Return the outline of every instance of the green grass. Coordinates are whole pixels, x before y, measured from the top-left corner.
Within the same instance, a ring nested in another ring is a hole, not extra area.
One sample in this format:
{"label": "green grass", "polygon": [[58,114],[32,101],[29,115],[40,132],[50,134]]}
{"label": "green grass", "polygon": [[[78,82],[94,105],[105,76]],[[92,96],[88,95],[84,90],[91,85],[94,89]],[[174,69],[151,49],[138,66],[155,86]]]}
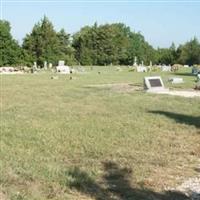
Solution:
{"label": "green grass", "polygon": [[[0,180],[1,186],[0,199],[74,199],[148,199],[151,195],[157,199],[163,199],[169,197],[163,192],[166,187],[171,187],[188,177],[195,175],[195,170],[200,154],[200,98],[189,98],[161,95],[148,94],[142,91],[126,92],[118,92],[106,87],[90,87],[90,85],[113,83],[130,83],[142,86],[144,76],[151,75],[161,75],[166,85],[172,89],[189,89],[194,87],[196,78],[189,75],[190,69],[183,69],[176,74],[159,72],[145,73],[130,72],[124,66],[122,72],[117,72],[114,67],[95,67],[92,72],[88,66],[87,73],[74,75],[71,81],[67,75],[60,75],[58,80],[51,80],[52,73],[46,73],[19,75],[1,75],[1,99],[2,103],[1,118]],[[166,80],[172,76],[184,77],[185,84],[171,85]]]}

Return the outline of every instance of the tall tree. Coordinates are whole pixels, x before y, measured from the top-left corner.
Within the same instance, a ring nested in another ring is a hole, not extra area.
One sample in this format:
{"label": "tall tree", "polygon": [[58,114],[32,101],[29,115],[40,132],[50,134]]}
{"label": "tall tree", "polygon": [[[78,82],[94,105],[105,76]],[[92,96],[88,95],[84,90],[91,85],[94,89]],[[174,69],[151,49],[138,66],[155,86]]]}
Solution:
{"label": "tall tree", "polygon": [[115,23],[113,24],[107,24],[99,26],[95,25],[91,27],[85,26],[87,27],[82,28],[79,32],[74,35],[73,46],[76,50],[76,56],[77,60],[79,60],[81,64],[97,65],[112,64],[110,63],[117,64],[133,64],[134,56],[138,57],[140,61],[142,60],[147,63],[151,60],[154,55],[154,49],[145,41],[143,36],[139,33],[130,32],[130,28],[125,25],[121,23]]}
{"label": "tall tree", "polygon": [[40,65],[43,66],[44,61],[50,62],[55,64],[59,58],[60,51],[59,50],[59,40],[55,31],[53,25],[48,19],[45,15],[44,18],[39,23],[35,24],[31,33],[26,35],[23,42],[23,47],[28,54],[30,55],[30,59],[32,62],[35,61]]}
{"label": "tall tree", "polygon": [[144,36],[139,32],[131,32],[130,36],[128,54],[129,54],[128,59],[128,63],[126,64],[133,64],[134,58],[136,55],[138,62],[140,62],[141,64],[142,60],[145,64],[149,64],[150,61],[155,62],[155,51],[152,46],[147,43],[149,42],[146,42]]}
{"label": "tall tree", "polygon": [[195,38],[191,40],[183,45],[182,45],[178,48],[178,52],[179,56],[178,60],[181,64],[185,64],[189,65],[198,64],[200,63],[200,44],[197,38]]}
{"label": "tall tree", "polygon": [[11,29],[10,25],[8,21],[0,20],[0,48],[1,52],[0,57],[0,66],[10,65],[14,65],[21,64],[23,59],[22,55],[22,51],[20,47],[17,42],[13,39],[11,33],[10,34]]}
{"label": "tall tree", "polygon": [[65,61],[68,65],[72,65],[72,64],[76,63],[76,61],[74,55],[74,51],[75,51],[73,47],[71,46],[70,35],[71,34],[67,34],[64,29],[62,29],[57,33],[58,41],[59,55],[59,59],[61,59]]}
{"label": "tall tree", "polygon": [[[92,40],[90,34],[91,36],[91,31],[92,31],[91,27],[87,26],[84,26],[80,31],[73,35],[73,41],[72,46],[74,47],[75,51],[75,56],[78,62],[82,64],[83,65],[90,65],[94,64],[93,59],[95,59],[93,56],[93,55],[95,51],[94,48],[92,51],[92,46],[91,42]],[[95,40],[95,38],[92,39]]]}

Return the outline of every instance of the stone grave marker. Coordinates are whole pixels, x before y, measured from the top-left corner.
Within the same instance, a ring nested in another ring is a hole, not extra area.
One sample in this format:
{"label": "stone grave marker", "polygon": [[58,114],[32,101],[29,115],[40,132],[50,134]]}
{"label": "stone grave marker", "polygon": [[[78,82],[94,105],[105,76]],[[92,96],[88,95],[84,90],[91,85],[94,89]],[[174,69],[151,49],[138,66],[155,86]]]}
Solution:
{"label": "stone grave marker", "polygon": [[198,68],[194,66],[192,68],[192,74],[196,75],[200,72],[200,68]]}
{"label": "stone grave marker", "polygon": [[56,66],[56,71],[57,73],[66,74],[70,74],[70,70],[69,66],[66,66],[64,61],[60,60],[58,63],[58,66]]}
{"label": "stone grave marker", "polygon": [[137,72],[147,72],[147,70],[148,72],[147,67],[143,66],[137,66],[136,69]]}
{"label": "stone grave marker", "polygon": [[144,80],[144,89],[148,92],[165,91],[169,89],[166,89],[162,80],[160,76],[153,76],[151,77],[145,77]]}
{"label": "stone grave marker", "polygon": [[176,77],[171,77],[173,78],[169,78],[169,81],[174,84],[179,84],[184,82],[183,79],[184,78]]}
{"label": "stone grave marker", "polygon": [[171,71],[171,66],[163,65],[162,64],[161,69],[163,72],[167,72]]}
{"label": "stone grave marker", "polygon": [[47,61],[44,61],[44,69],[47,70]]}
{"label": "stone grave marker", "polygon": [[36,73],[38,69],[37,64],[35,61],[34,64],[31,70],[33,72],[31,73]]}
{"label": "stone grave marker", "polygon": [[198,74],[197,75],[197,82],[200,82],[200,73]]}
{"label": "stone grave marker", "polygon": [[59,60],[58,65],[59,66],[64,66],[65,65],[65,61],[61,60]]}
{"label": "stone grave marker", "polygon": [[137,57],[135,55],[134,59],[134,63],[133,66],[137,67],[138,66],[137,63]]}
{"label": "stone grave marker", "polygon": [[49,63],[49,69],[52,69],[52,63]]}

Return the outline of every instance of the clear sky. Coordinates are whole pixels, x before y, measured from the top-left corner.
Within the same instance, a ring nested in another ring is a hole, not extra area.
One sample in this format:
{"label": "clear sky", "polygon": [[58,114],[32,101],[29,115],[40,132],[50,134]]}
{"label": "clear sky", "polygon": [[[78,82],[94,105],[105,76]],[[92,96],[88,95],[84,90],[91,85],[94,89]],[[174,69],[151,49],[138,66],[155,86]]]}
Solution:
{"label": "clear sky", "polygon": [[21,43],[26,34],[30,32],[34,24],[40,20],[45,15],[51,20],[54,25],[56,30],[63,28],[69,33],[73,33],[77,31],[85,25],[92,25],[95,21],[99,24],[117,22],[121,22],[131,27],[131,30],[138,32],[139,31],[143,34],[148,42],[155,47],[169,47],[173,41],[177,45],[185,42],[196,36],[200,41],[200,0],[192,0],[188,1],[178,0],[155,0],[151,1],[145,0],[140,1],[128,0],[92,0],[74,0],[76,1],[68,0],[51,0],[47,1],[43,0],[1,0],[1,15],[3,19],[7,20],[11,23],[13,36]]}

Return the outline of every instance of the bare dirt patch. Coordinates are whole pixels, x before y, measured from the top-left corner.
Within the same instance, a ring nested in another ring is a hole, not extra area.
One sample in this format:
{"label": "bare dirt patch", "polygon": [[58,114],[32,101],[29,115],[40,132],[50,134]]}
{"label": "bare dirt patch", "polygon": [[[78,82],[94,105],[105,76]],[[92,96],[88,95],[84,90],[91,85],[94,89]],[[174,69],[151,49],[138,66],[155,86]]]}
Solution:
{"label": "bare dirt patch", "polygon": [[121,93],[129,93],[135,91],[140,91],[144,88],[139,85],[134,84],[130,83],[114,83],[112,84],[102,84],[88,85],[88,87],[95,88],[108,88],[113,91]]}
{"label": "bare dirt patch", "polygon": [[[124,93],[130,93],[136,91],[143,91],[143,87],[141,85],[129,83],[113,83],[111,84],[101,84],[89,85],[86,87],[93,88],[108,88],[113,91],[115,92]],[[177,90],[161,91],[157,90],[159,91],[155,91],[155,93],[160,94],[166,94],[175,96],[179,96],[191,98],[196,97],[200,97],[200,91],[194,90]]]}

